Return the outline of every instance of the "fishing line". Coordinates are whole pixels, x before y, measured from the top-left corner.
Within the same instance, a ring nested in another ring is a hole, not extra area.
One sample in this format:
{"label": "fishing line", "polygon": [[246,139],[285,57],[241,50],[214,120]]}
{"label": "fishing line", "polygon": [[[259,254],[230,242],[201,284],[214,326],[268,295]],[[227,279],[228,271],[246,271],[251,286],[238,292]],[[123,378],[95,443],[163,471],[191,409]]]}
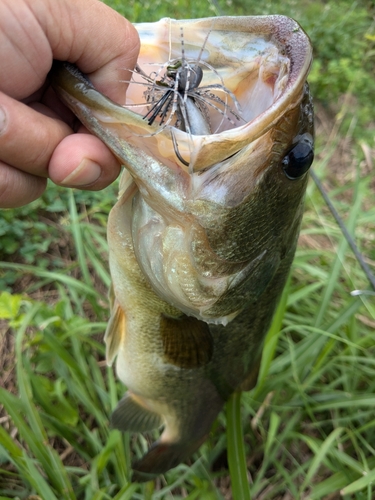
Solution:
{"label": "fishing line", "polygon": [[311,169],[310,174],[314,181],[320,193],[339,227],[348,243],[350,247],[361,267],[374,291],[375,291],[375,277],[372,272],[368,265],[365,261],[363,256],[349,232],[345,225],[345,223],[336,210],[323,186],[315,173]]}

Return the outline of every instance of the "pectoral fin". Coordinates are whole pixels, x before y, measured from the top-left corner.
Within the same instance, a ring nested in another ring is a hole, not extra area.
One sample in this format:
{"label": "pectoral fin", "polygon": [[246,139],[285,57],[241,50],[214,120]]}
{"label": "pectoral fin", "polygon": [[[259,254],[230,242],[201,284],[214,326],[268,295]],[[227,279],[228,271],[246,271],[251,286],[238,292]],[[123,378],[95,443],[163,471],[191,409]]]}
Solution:
{"label": "pectoral fin", "polygon": [[184,315],[179,319],[162,316],[160,323],[160,330],[163,342],[165,361],[184,369],[202,367],[209,362],[213,353],[213,340],[208,326],[206,323],[195,318]]}
{"label": "pectoral fin", "polygon": [[111,426],[116,429],[123,431],[144,432],[160,427],[163,423],[161,416],[146,408],[142,403],[141,398],[127,392],[120,402],[118,404],[111,417]]}
{"label": "pectoral fin", "polygon": [[111,366],[117,354],[122,341],[125,335],[125,314],[123,310],[115,298],[112,287],[111,287],[109,295],[111,308],[111,314],[106,330],[104,338],[106,345],[106,357],[107,365]]}

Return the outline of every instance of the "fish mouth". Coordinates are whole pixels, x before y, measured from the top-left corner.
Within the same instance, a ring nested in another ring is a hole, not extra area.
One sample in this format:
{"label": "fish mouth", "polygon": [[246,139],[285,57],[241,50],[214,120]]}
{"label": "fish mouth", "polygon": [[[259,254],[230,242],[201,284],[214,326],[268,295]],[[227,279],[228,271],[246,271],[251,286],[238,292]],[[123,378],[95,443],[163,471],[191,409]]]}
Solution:
{"label": "fish mouth", "polygon": [[[125,106],[142,117],[146,125],[138,134],[151,137],[159,135],[172,136],[173,148],[180,162],[190,166],[190,172],[204,169],[229,157],[268,131],[288,108],[294,106],[302,96],[304,83],[312,62],[312,51],[308,37],[294,20],[283,16],[259,16],[255,17],[223,17],[181,21],[167,18],[155,23],[145,23],[136,25],[141,41],[141,48],[137,66],[142,70],[135,71],[127,91]],[[198,106],[203,106],[205,118],[210,124],[210,133],[196,133],[192,130],[182,130],[175,110],[184,106],[190,96]],[[187,93],[173,86],[177,80],[166,77],[169,68],[183,62],[191,73],[197,65],[203,73],[202,81],[195,89],[192,83]],[[167,93],[171,94],[169,98],[169,109],[164,117],[157,116],[152,124],[146,122],[151,110]]]}
{"label": "fish mouth", "polygon": [[[246,17],[224,17],[188,20],[163,19],[155,23],[145,23],[136,25],[141,41],[141,49],[137,67],[127,91],[125,103],[119,105],[97,92],[87,81],[83,82],[71,75],[68,79],[65,72],[59,76],[54,69],[53,83],[68,104],[84,123],[88,115],[91,123],[94,119],[111,134],[119,137],[118,141],[141,149],[151,158],[163,158],[163,163],[171,169],[191,173],[204,170],[229,158],[270,131],[287,112],[299,105],[303,97],[306,78],[312,62],[312,50],[309,39],[297,22],[284,16],[252,16]],[[188,100],[202,101],[204,119],[210,124],[210,133],[195,132],[179,126],[176,108],[185,108]],[[166,73],[176,69],[185,60],[191,69],[182,74],[182,78],[188,79],[193,97],[187,95],[186,88],[175,78],[166,82]],[[148,114],[153,105],[158,102],[168,92],[169,114],[164,121],[157,115],[151,124]],[[191,75],[197,65],[204,74],[198,86]],[[123,149],[120,144],[113,147],[114,152]]]}

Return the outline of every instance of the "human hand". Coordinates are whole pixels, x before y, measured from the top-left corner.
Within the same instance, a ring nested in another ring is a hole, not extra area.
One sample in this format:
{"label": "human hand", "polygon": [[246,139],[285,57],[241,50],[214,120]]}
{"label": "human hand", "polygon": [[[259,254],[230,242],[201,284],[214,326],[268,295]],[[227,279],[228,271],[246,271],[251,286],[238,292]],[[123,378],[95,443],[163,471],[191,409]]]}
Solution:
{"label": "human hand", "polygon": [[126,85],[120,81],[130,80],[130,73],[124,69],[133,69],[138,55],[139,41],[135,28],[123,17],[98,0],[1,0],[0,7],[0,208],[7,208],[25,205],[40,196],[45,189],[47,177],[59,185],[94,190],[103,189],[118,176],[120,169],[118,161],[99,139],[91,135],[80,124],[77,131],[77,120],[70,111],[61,104],[46,80],[53,59],[74,62],[90,79],[98,89],[116,102],[125,103]]}

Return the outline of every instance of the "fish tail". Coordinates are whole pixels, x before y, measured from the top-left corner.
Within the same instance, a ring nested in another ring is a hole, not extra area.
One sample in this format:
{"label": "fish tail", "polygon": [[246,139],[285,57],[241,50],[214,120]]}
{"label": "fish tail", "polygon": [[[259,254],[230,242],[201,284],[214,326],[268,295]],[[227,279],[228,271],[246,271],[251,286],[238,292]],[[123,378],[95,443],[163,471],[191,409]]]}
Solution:
{"label": "fish tail", "polygon": [[161,474],[176,466],[197,450],[206,438],[204,435],[204,438],[199,440],[194,443],[190,442],[167,443],[160,440],[154,443],[148,452],[139,460],[132,464],[133,473],[132,478],[132,482],[144,482],[149,481]]}

